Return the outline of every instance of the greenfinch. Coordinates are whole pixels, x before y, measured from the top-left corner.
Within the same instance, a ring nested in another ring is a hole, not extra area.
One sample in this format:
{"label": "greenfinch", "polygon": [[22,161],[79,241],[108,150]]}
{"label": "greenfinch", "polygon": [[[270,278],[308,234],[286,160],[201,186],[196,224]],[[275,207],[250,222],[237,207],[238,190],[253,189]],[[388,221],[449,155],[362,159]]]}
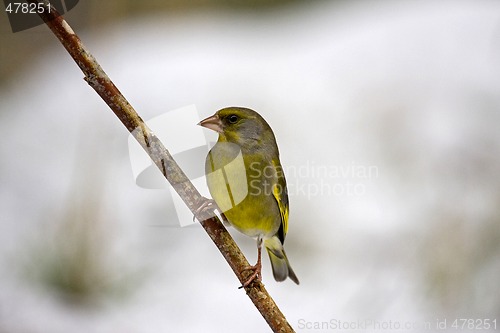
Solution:
{"label": "greenfinch", "polygon": [[245,268],[254,271],[242,287],[246,287],[254,280],[261,280],[261,250],[263,244],[268,252],[275,281],[283,281],[288,277],[297,284],[300,282],[292,269],[283,247],[288,228],[289,204],[285,176],[280,163],[278,149],[274,134],[267,122],[256,112],[248,108],[230,107],[219,110],[212,116],[202,120],[199,125],[218,132],[218,141],[209,152],[206,159],[205,169],[208,187],[211,195],[221,212],[222,217],[231,225],[244,234],[257,239],[258,257],[256,265]]}

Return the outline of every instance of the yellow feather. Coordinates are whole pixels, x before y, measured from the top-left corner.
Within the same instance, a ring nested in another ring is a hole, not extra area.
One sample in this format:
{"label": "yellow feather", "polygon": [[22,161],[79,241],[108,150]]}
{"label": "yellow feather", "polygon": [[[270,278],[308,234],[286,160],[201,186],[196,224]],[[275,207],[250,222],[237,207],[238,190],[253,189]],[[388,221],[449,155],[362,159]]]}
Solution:
{"label": "yellow feather", "polygon": [[285,236],[288,230],[288,220],[289,210],[288,206],[284,205],[282,201],[281,200],[281,191],[279,187],[275,184],[273,187],[273,195],[276,200],[277,201],[280,212],[281,218],[281,222],[283,226]]}

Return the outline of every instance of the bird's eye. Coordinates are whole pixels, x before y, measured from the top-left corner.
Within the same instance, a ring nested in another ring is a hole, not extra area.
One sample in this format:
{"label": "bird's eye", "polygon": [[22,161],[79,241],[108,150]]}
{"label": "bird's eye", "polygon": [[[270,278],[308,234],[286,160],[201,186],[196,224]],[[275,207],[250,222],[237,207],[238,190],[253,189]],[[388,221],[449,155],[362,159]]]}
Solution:
{"label": "bird's eye", "polygon": [[240,118],[236,115],[232,114],[233,115],[229,115],[227,118],[229,123],[231,124],[235,124],[239,119]]}

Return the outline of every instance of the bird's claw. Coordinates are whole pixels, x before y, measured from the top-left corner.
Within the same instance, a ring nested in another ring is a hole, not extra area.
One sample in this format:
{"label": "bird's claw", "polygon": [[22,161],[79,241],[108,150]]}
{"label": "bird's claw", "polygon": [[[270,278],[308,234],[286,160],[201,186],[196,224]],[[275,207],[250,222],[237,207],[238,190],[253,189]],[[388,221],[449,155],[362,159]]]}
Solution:
{"label": "bird's claw", "polygon": [[204,197],[201,197],[200,202],[201,202],[199,207],[196,210],[193,216],[193,222],[195,222],[195,219],[203,212],[209,209],[212,211],[217,207],[215,202],[213,199],[209,199]]}
{"label": "bird's claw", "polygon": [[252,275],[250,275],[247,279],[238,289],[245,288],[249,286],[253,281],[261,281],[261,270],[262,266],[260,261],[258,261],[256,265],[250,266],[243,268],[241,272],[248,270],[252,270],[254,271]]}

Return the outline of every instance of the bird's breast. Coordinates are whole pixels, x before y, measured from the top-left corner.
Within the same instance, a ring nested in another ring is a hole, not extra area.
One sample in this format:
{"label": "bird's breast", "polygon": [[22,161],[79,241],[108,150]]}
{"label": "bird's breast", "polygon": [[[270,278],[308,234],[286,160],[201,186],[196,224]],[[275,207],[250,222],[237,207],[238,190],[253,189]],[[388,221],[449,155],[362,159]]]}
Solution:
{"label": "bird's breast", "polygon": [[253,237],[261,235],[271,237],[276,233],[281,223],[279,209],[273,196],[273,186],[276,182],[276,178],[272,171],[271,166],[266,160],[256,156],[242,152],[237,145],[225,143],[222,145],[217,142],[208,155],[206,161],[206,174],[207,182],[211,195],[227,218],[234,227],[246,235]]}

